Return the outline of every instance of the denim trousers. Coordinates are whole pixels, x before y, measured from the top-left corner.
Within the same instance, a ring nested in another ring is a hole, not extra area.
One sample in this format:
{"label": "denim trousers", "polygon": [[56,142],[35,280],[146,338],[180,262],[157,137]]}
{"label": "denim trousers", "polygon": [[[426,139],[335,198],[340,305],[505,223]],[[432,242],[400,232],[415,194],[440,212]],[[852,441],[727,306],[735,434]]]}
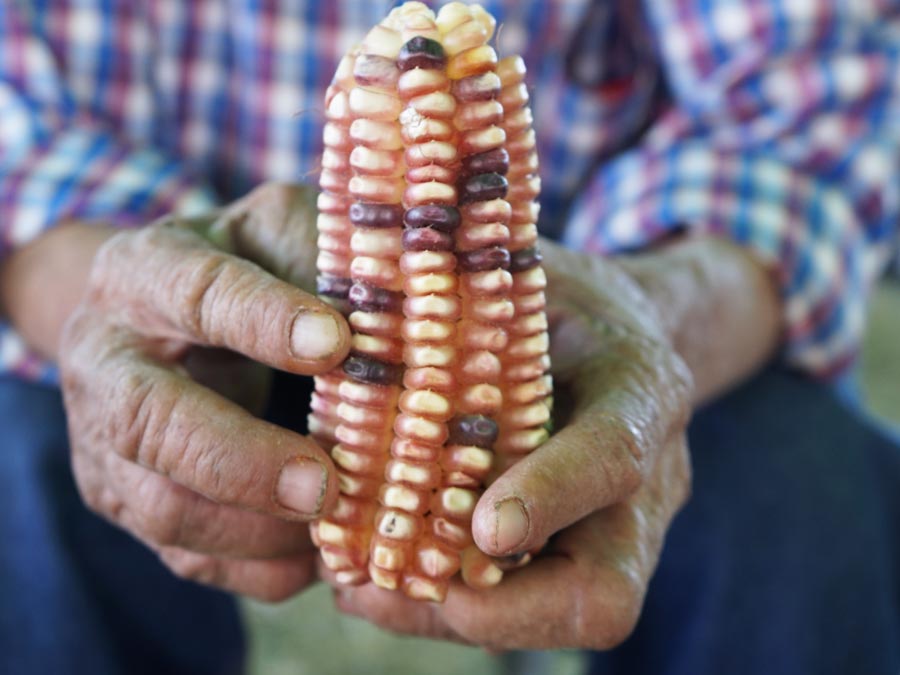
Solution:
{"label": "denim trousers", "polygon": [[[673,522],[636,631],[621,647],[589,658],[592,674],[789,675],[900,674],[900,446],[834,389],[772,368],[696,414],[689,431],[694,477],[692,499]],[[0,495],[0,672],[15,675],[66,673],[100,675],[240,673],[246,644],[235,602],[230,596],[174,578],[139,542],[86,510],[78,496],[69,465],[64,411],[58,389],[0,376]],[[277,422],[297,413],[296,396],[289,406],[271,416]],[[282,396],[296,385],[282,378],[277,388]]]}

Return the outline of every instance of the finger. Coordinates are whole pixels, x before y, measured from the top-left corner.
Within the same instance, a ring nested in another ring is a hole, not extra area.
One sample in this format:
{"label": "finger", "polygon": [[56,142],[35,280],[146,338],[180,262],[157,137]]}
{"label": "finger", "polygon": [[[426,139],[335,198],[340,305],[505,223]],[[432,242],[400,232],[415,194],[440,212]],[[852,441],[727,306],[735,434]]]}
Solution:
{"label": "finger", "polygon": [[181,361],[182,365],[192,379],[239,405],[260,418],[265,412],[272,384],[273,370],[227,349],[194,348],[189,350]]}
{"label": "finger", "polygon": [[100,324],[90,331],[67,354],[64,370],[64,392],[72,438],[102,450],[110,449],[126,460],[162,475],[216,503],[264,513],[293,521],[316,517],[334,504],[338,490],[333,464],[322,449],[310,439],[254,417],[244,409],[141,353],[142,342],[129,338],[125,331]]}
{"label": "finger", "polygon": [[487,645],[497,648],[551,648],[570,647],[607,649],[621,643],[632,631],[640,613],[649,580],[655,570],[665,534],[674,516],[688,497],[689,471],[686,441],[682,436],[665,449],[647,481],[629,500],[596,512],[560,533],[544,553],[526,567],[507,574],[501,584],[489,589],[476,591],[456,583],[448,594],[443,613],[447,625],[467,640],[488,635]]}
{"label": "finger", "polygon": [[586,567],[564,556],[548,556],[540,558],[527,567],[509,575],[499,586],[485,591],[475,591],[461,585],[452,587],[445,603],[444,619],[451,628],[464,636],[479,639],[480,643],[496,649],[608,648],[620,643],[630,633],[640,609],[641,594],[633,588],[628,578],[609,568],[592,568],[589,576]]}
{"label": "finger", "polygon": [[657,354],[645,352],[623,358],[617,351],[595,357],[580,370],[572,383],[578,406],[569,424],[499,477],[482,496],[473,515],[473,536],[480,549],[491,555],[508,555],[529,550],[539,545],[556,532],[594,511],[624,499],[641,485],[671,433],[679,432],[686,422],[688,401],[686,393],[673,384],[665,350]]}
{"label": "finger", "polygon": [[108,516],[115,517],[118,524],[149,545],[160,547],[175,547],[195,552],[234,558],[276,558],[314,551],[307,524],[290,522],[264,515],[217,504],[158,474],[148,471],[113,454],[106,454],[108,481],[117,497],[117,503],[109,505]]}
{"label": "finger", "polygon": [[[508,574],[499,586],[478,590],[469,588],[457,580],[453,582],[443,605],[418,602],[369,584],[357,587],[336,589],[335,600],[340,610],[397,633],[435,639],[446,639],[498,649],[608,648],[621,642],[630,633],[640,608],[644,592],[637,576],[624,573],[627,566],[635,567],[625,551],[612,554],[610,540],[599,541],[599,536],[615,536],[617,541],[626,540],[625,532],[615,533],[609,515],[596,514],[573,528],[562,550],[544,555],[525,568]],[[323,577],[329,582],[329,571],[322,570]],[[596,530],[598,536],[593,537],[588,530]]]}
{"label": "finger", "polygon": [[238,255],[253,261],[279,278],[312,293],[315,289],[316,259],[318,253],[316,221],[317,217],[316,191],[309,186],[274,183],[268,183],[259,187],[221,214],[208,229],[208,235],[215,241],[223,242]]}
{"label": "finger", "polygon": [[91,277],[91,293],[96,302],[139,332],[155,337],[177,339],[200,345],[224,347],[277,368],[303,374],[324,373],[342,362],[350,346],[349,328],[338,312],[309,294],[273,276],[254,264],[222,252],[193,231],[158,225],[136,232],[123,233],[112,238],[98,251]]}
{"label": "finger", "polygon": [[164,546],[158,550],[161,561],[178,577],[268,602],[281,602],[300,592],[314,580],[313,572],[315,554],[311,553],[274,560],[240,560],[226,559]]}

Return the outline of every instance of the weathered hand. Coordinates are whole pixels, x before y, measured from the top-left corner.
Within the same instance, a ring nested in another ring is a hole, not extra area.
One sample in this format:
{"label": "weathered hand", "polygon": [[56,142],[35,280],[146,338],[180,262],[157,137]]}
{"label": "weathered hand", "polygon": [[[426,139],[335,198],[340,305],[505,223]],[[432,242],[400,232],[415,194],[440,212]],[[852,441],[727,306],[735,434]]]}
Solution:
{"label": "weathered hand", "polygon": [[[85,297],[68,322],[60,344],[59,357],[76,480],[87,505],[151,546],[176,574],[262,599],[281,599],[297,591],[314,578],[314,554],[305,522],[330,506],[338,491],[330,458],[311,440],[255,418],[249,411],[190,378],[198,362],[205,362],[206,381],[249,404],[258,399],[243,364],[221,351],[200,353],[196,347],[222,348],[276,368],[302,374],[322,373],[341,362],[349,347],[349,331],[339,314],[296,286],[309,287],[314,281],[315,213],[311,190],[267,185],[214,218],[185,221],[170,217],[141,230],[117,234],[105,243],[94,258]],[[209,377],[211,364],[225,372],[243,372],[242,378]]]}
{"label": "weathered hand", "polygon": [[689,494],[690,472],[685,433],[692,401],[692,377],[671,346],[662,327],[658,311],[628,274],[613,263],[542,243],[549,280],[548,302],[559,431],[543,446],[502,475],[483,495],[474,514],[473,533],[479,548],[495,556],[515,555],[549,541],[541,554],[528,567],[508,573],[499,587],[477,592],[458,582],[453,585],[443,606],[418,603],[370,585],[336,592],[338,607],[394,631],[460,640],[496,649],[580,647],[606,649],[624,640],[635,625],[670,522]]}

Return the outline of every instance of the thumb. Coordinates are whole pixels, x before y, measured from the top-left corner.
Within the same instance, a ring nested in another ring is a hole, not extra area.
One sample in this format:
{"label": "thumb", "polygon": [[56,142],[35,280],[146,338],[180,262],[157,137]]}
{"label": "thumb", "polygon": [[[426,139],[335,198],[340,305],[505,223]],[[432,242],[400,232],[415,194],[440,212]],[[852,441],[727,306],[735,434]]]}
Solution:
{"label": "thumb", "polygon": [[275,183],[269,183],[259,187],[224,211],[207,229],[205,236],[221,247],[243,258],[250,260],[277,277],[311,293],[315,290],[317,246],[317,221],[316,190],[310,186]]}

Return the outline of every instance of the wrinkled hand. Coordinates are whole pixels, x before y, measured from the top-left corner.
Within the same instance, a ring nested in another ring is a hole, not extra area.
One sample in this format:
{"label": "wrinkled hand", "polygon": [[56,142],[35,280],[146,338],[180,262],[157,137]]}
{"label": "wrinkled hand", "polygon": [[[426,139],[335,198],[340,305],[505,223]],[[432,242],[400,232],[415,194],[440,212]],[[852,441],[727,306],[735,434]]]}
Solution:
{"label": "wrinkled hand", "polygon": [[474,514],[473,531],[477,545],[490,555],[505,556],[526,551],[551,538],[544,550],[528,567],[508,573],[500,585],[487,591],[474,591],[455,581],[443,606],[419,603],[369,585],[335,592],[341,610],[363,617],[392,631],[458,640],[495,649],[582,647],[601,649],[619,644],[634,628],[669,525],[689,494],[690,472],[685,433],[691,402],[691,375],[664,335],[658,314],[633,280],[616,264],[542,243],[549,282],[548,296],[558,431],[550,440],[499,478],[483,495]]}
{"label": "wrinkled hand", "polygon": [[301,289],[314,283],[315,211],[312,191],[268,185],[214,218],[185,221],[170,217],[138,231],[122,232],[106,242],[95,257],[85,298],[67,323],[61,342],[59,358],[76,481],[88,507],[124,528],[158,552],[164,563],[181,576],[263,599],[281,599],[299,590],[314,578],[314,552],[304,522],[332,505],[338,488],[331,461],[312,440],[265,422],[190,376],[206,365],[207,383],[250,405],[259,402],[259,376],[249,377],[246,363],[224,349],[275,368],[302,374],[322,373],[340,363],[349,348],[349,331],[340,315]]}

